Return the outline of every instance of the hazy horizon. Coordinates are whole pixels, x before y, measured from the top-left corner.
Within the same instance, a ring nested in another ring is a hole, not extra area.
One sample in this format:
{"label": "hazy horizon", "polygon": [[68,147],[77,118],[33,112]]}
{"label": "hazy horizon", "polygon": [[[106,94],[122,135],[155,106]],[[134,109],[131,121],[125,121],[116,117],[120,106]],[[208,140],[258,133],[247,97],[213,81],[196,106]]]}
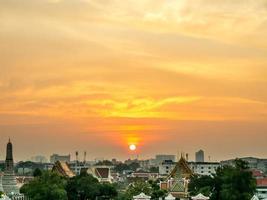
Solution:
{"label": "hazy horizon", "polygon": [[[202,149],[215,161],[244,156],[267,157],[267,19],[267,0],[145,0],[26,0],[2,0],[0,6],[0,159],[4,159],[6,144],[10,136],[14,146],[14,160],[24,160],[38,154],[49,156],[53,153],[64,154],[87,151],[88,159],[101,158],[112,158],[125,159],[137,154],[142,158],[149,158],[156,154],[175,154],[179,151],[188,152],[193,160],[195,151]],[[128,146],[134,143],[137,147],[136,152],[130,152]]]}

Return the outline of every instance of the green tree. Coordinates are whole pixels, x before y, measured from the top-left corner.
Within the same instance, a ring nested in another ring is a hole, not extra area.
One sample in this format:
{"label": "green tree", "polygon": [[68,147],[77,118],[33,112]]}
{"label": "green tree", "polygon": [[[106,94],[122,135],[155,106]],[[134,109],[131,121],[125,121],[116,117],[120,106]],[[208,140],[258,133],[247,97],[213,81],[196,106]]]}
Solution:
{"label": "green tree", "polygon": [[99,194],[100,193],[99,188],[99,184],[98,180],[91,175],[89,175],[86,173],[82,173],[81,175],[74,177],[69,180],[66,188],[69,200],[78,200],[95,199]]}
{"label": "green tree", "polygon": [[103,165],[108,166],[113,166],[114,165],[111,161],[107,160],[102,160],[104,161],[100,161],[95,164],[95,166]]}
{"label": "green tree", "polygon": [[159,199],[160,197],[162,198],[166,196],[167,192],[166,190],[162,190],[160,189],[159,182],[151,180],[148,181],[148,182],[150,185],[152,189],[151,198],[154,199]]}
{"label": "green tree", "polygon": [[136,182],[135,182],[129,185],[126,191],[125,195],[127,199],[132,199],[132,197],[140,194],[141,193],[145,193],[147,195],[152,195],[152,189],[151,185],[147,182],[142,181],[138,181]]}
{"label": "green tree", "polygon": [[35,177],[30,183],[24,185],[21,189],[21,193],[25,194],[27,196],[32,200],[49,200],[53,199],[62,200],[67,200],[67,193],[65,189],[66,184],[66,180],[55,173],[47,171],[41,174],[43,175]]}
{"label": "green tree", "polygon": [[238,158],[235,162],[235,166],[233,167],[228,167],[224,168],[221,172],[221,177],[219,177],[222,181],[221,189],[220,194],[220,198],[223,200],[250,200],[255,192],[256,190],[256,182],[252,175],[252,172],[247,169],[249,169],[247,163],[239,159]]}
{"label": "green tree", "polygon": [[136,162],[133,162],[129,164],[129,168],[134,171],[136,171],[139,167],[140,169],[140,164]]}
{"label": "green tree", "polygon": [[106,183],[104,184],[100,184],[99,187],[100,195],[99,195],[101,199],[113,199],[118,196],[118,193],[115,187],[114,186],[114,185]]}
{"label": "green tree", "polygon": [[41,170],[38,168],[36,168],[33,173],[33,176],[36,177],[40,177],[42,174],[42,170]]}
{"label": "green tree", "polygon": [[121,173],[125,170],[130,170],[130,168],[127,164],[121,163],[118,164],[114,167],[114,171]]}
{"label": "green tree", "polygon": [[151,181],[146,182],[142,181],[137,181],[129,185],[123,197],[123,195],[120,196],[120,199],[125,199],[129,200],[133,198],[132,197],[141,194],[139,193],[144,193],[147,195],[151,196],[152,199],[157,199],[161,197],[165,197],[167,193],[167,191],[163,190],[160,189],[158,182],[150,180]]}
{"label": "green tree", "polygon": [[214,178],[210,176],[200,176],[194,175],[196,176],[191,177],[189,187],[190,194],[194,196],[200,193],[204,194],[206,196],[210,196],[215,186]]}
{"label": "green tree", "polygon": [[159,173],[159,167],[152,167],[148,170],[152,173]]}
{"label": "green tree", "polygon": [[100,199],[111,199],[115,198],[118,194],[114,185],[110,184],[103,184],[99,183],[97,179],[93,177],[93,176],[86,173],[83,173],[78,176],[74,177],[70,179],[69,180],[66,188],[69,200],[85,200],[89,199],[93,200],[97,198]]}

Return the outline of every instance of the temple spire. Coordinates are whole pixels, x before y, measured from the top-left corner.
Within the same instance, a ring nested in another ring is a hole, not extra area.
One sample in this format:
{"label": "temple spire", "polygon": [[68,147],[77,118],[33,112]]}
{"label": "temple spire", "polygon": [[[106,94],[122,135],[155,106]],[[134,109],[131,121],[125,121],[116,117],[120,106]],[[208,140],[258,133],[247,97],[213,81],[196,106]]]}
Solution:
{"label": "temple spire", "polygon": [[9,141],[6,148],[6,159],[5,164],[6,170],[14,171],[13,170],[14,166],[13,155],[13,147],[10,139],[9,137]]}
{"label": "temple spire", "polygon": [[17,185],[16,178],[14,173],[14,169],[13,152],[13,147],[10,138],[9,139],[6,149],[6,155],[5,166],[4,175],[2,179],[2,184],[4,191],[8,196],[16,194],[19,194],[19,189]]}

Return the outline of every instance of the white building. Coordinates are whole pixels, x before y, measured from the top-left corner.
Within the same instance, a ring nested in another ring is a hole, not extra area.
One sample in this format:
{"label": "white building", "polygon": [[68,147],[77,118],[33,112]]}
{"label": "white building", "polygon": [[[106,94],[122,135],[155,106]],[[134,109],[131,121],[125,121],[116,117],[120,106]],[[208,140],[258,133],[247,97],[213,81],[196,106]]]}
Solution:
{"label": "white building", "polygon": [[[188,162],[188,164],[190,168],[193,172],[194,174],[205,175],[211,176],[211,175],[216,173],[216,169],[221,166],[220,163],[216,162]],[[159,174],[162,175],[166,175],[170,174],[170,173],[174,168],[176,163],[171,161],[172,160],[167,160],[163,162],[159,165]]]}
{"label": "white building", "polygon": [[219,162],[189,162],[189,165],[191,169],[193,172],[193,173],[201,175],[206,175],[211,176],[211,175],[216,173],[216,169],[221,166]]}
{"label": "white building", "polygon": [[163,161],[160,165],[159,163],[159,174],[162,175],[166,175],[170,174],[170,173],[174,168],[176,164],[176,163],[171,160],[167,160]]}

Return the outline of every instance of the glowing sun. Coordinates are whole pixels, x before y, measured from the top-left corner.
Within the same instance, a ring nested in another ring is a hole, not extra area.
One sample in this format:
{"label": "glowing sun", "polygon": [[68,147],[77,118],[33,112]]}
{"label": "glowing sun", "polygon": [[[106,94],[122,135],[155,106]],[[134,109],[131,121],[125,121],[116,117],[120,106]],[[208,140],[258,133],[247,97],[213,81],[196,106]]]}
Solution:
{"label": "glowing sun", "polygon": [[131,151],[135,151],[136,149],[136,145],[132,144],[129,146],[129,148]]}

